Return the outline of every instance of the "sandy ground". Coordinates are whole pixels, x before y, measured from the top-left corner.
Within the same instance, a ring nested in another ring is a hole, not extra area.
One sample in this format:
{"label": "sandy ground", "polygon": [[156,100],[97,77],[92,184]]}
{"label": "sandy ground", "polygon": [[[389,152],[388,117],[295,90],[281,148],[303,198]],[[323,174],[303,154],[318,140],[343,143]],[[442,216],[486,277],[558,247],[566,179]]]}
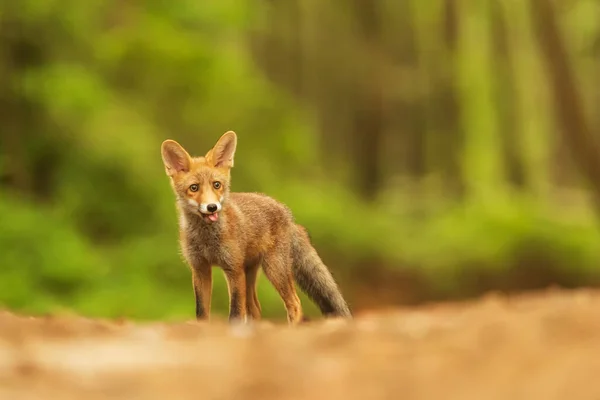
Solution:
{"label": "sandy ground", "polygon": [[473,302],[381,311],[357,315],[353,321],[315,321],[296,328],[263,322],[249,326],[232,326],[216,320],[210,323],[183,322],[179,324],[116,322],[70,317],[33,318],[0,312],[0,399],[204,399],[361,399],[509,399],[513,400],[600,399],[600,292],[582,290],[572,292],[552,291],[509,298],[491,295]]}

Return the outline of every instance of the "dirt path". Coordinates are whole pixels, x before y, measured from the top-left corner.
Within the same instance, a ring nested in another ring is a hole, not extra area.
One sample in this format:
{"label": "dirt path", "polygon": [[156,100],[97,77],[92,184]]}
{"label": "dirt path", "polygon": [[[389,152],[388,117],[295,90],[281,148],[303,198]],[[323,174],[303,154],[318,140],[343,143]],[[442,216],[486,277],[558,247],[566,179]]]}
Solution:
{"label": "dirt path", "polygon": [[550,291],[533,295],[508,298],[491,296],[476,302],[433,306],[360,315],[350,323],[338,321],[317,321],[295,329],[263,322],[252,327],[232,327],[216,320],[212,324],[145,324],[121,323],[74,318],[32,318],[0,313],[0,399],[129,399],[259,399],[263,400],[312,399],[456,399],[467,400],[500,399],[507,400],[600,399],[600,292],[588,291],[563,292]]}

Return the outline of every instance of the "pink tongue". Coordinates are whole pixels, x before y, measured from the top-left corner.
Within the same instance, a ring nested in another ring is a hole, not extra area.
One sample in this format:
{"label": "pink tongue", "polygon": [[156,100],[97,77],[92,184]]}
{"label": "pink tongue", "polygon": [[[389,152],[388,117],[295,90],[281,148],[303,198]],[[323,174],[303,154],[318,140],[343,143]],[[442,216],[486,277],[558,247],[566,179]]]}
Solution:
{"label": "pink tongue", "polygon": [[208,217],[211,221],[216,222],[218,219],[218,214],[216,213],[214,214],[210,214]]}

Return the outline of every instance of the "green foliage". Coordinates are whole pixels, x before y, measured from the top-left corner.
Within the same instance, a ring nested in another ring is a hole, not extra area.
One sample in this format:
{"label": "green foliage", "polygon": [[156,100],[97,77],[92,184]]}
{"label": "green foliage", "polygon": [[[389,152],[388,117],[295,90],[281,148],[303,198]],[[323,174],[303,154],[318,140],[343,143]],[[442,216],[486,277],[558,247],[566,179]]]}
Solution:
{"label": "green foliage", "polygon": [[52,210],[30,206],[4,193],[0,202],[0,213],[3,217],[0,232],[0,245],[2,252],[0,275],[3,289],[0,294],[3,303],[19,309],[30,311],[39,311],[58,306],[66,306],[72,299],[82,295],[91,286],[106,273],[106,261],[102,256],[83,236],[78,234],[66,221],[53,215]]}

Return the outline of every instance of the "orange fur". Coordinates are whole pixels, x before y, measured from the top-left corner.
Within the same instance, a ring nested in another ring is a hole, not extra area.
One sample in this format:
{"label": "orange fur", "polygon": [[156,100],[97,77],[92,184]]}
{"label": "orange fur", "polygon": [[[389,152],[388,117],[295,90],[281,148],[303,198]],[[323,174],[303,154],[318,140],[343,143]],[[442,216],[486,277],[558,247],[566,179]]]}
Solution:
{"label": "orange fur", "polygon": [[212,290],[212,265],[222,267],[226,277],[230,299],[229,320],[261,317],[261,308],[256,292],[257,274],[260,266],[283,300],[290,324],[296,324],[303,319],[302,307],[294,286],[295,280],[326,316],[351,317],[351,313],[337,286],[335,280],[314,249],[304,228],[295,223],[291,212],[285,205],[263,194],[230,192],[231,173],[238,138],[234,132],[228,130],[203,157],[191,157],[183,147],[173,140],[165,140],[161,147],[163,162],[175,196],[179,217],[180,243],[184,257],[191,268],[196,304],[196,319],[209,319]]}

